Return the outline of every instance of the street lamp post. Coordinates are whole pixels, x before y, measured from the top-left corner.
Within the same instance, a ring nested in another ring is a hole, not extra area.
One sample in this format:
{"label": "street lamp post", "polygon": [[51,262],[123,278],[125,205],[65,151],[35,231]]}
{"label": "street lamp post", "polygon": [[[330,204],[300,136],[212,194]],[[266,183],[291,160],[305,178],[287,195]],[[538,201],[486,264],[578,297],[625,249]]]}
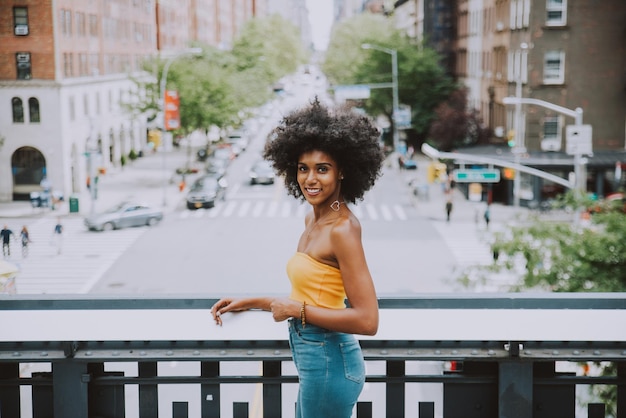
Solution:
{"label": "street lamp post", "polygon": [[[522,128],[524,124],[522,118],[522,113],[521,102],[518,101],[515,105],[514,119],[515,145],[512,151],[515,153],[515,163],[519,165],[521,162],[521,155],[526,153],[525,140],[525,133]],[[525,42],[520,45],[521,50],[516,71],[516,84],[515,97],[521,100],[522,96],[522,73],[523,69],[522,62],[522,54],[527,50],[528,46]],[[519,170],[516,169],[514,181],[514,189],[513,194],[515,207],[520,207],[521,178],[521,174]]]}
{"label": "street lamp post", "polygon": [[202,53],[202,48],[188,48],[170,57],[166,62],[164,66],[159,85],[160,101],[160,110],[162,115],[161,126],[162,135],[161,139],[162,153],[162,168],[164,176],[163,185],[163,207],[167,207],[167,184],[168,182],[165,143],[165,134],[166,130],[165,121],[165,100],[167,76],[171,65],[176,59],[184,55],[198,55]]}
{"label": "street lamp post", "polygon": [[398,90],[398,75],[397,54],[397,50],[366,43],[361,45],[362,49],[371,49],[380,51],[391,55],[392,61],[392,97],[393,103],[392,103],[393,143],[394,152],[398,150],[399,142],[399,136],[397,124],[398,111],[399,107]]}

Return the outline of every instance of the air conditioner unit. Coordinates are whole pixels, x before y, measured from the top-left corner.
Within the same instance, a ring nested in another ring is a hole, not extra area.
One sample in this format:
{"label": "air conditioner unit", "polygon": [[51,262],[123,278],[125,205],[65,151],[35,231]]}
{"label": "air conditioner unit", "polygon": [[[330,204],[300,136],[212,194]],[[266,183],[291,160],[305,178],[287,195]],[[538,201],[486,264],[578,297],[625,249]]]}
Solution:
{"label": "air conditioner unit", "polygon": [[545,139],[541,141],[541,147],[542,151],[551,151],[556,152],[561,150],[561,140],[559,139]]}
{"label": "air conditioner unit", "polygon": [[21,35],[19,36],[28,35],[29,31],[28,25],[16,25],[14,29],[15,36],[16,35]]}
{"label": "air conditioner unit", "polygon": [[499,21],[496,24],[496,31],[498,31],[499,32],[504,30],[504,26],[503,22]]}

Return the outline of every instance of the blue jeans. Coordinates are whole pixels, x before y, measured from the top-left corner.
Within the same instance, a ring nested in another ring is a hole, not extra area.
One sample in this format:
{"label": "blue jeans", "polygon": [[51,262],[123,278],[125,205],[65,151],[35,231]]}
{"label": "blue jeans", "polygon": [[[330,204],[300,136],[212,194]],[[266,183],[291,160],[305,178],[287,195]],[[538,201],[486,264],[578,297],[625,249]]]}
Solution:
{"label": "blue jeans", "polygon": [[349,418],[363,388],[365,380],[365,369],[364,360],[358,340],[353,335],[332,331],[309,324],[303,329],[300,319],[289,319],[290,345],[294,361],[299,377],[299,388],[296,409],[296,418]]}

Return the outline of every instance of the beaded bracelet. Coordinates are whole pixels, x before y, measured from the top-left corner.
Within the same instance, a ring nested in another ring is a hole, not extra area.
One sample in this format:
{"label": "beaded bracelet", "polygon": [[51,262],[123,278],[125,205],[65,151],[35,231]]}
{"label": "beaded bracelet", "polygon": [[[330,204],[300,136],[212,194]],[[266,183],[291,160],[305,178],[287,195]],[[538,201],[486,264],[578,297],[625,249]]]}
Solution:
{"label": "beaded bracelet", "polygon": [[302,324],[302,328],[305,328],[306,324],[306,318],[305,311],[306,301],[303,301],[303,302],[300,313],[301,320]]}

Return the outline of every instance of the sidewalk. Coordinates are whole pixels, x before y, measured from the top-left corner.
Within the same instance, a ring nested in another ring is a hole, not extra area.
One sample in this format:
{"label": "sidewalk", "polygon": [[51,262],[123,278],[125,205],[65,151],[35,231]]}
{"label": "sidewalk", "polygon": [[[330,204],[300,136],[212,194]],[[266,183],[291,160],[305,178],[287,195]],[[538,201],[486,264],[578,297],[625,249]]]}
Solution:
{"label": "sidewalk", "polygon": [[[158,152],[144,156],[128,164],[123,168],[112,168],[103,175],[99,176],[97,197],[94,201],[88,189],[73,195],[78,198],[78,212],[70,213],[69,202],[70,195],[66,195],[64,201],[57,205],[54,210],[47,208],[33,208],[29,201],[0,202],[0,218],[25,218],[60,217],[71,216],[84,217],[93,212],[98,212],[106,209],[124,200],[131,200],[144,203],[150,206],[163,208],[165,212],[170,212],[176,209],[185,195],[179,191],[178,184],[180,177],[175,175],[176,168],[185,166],[189,160],[187,149],[175,149],[165,152]],[[197,164],[192,155],[191,167]],[[186,180],[188,185],[193,177],[189,175]]]}

